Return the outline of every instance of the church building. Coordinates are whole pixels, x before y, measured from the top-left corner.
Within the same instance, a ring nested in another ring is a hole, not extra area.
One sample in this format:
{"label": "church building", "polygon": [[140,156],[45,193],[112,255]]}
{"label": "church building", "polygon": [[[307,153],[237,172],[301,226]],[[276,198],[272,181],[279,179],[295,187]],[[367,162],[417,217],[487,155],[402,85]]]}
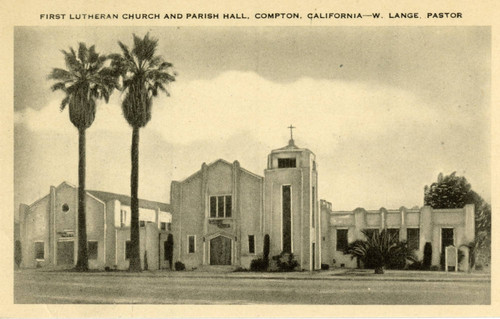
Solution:
{"label": "church building", "polygon": [[[356,267],[358,262],[346,253],[347,246],[354,241],[367,239],[362,231],[379,232],[385,229],[401,241],[406,241],[421,261],[425,247],[430,245],[432,249],[432,264],[438,266],[446,247],[453,246],[462,250],[464,256],[469,255],[464,246],[474,240],[474,205],[468,205],[460,209],[434,209],[430,207],[370,210],[358,208],[353,211],[334,211],[330,202],[318,199],[318,173],[315,153],[296,145],[291,131],[291,138],[286,146],[272,150],[267,158],[267,165],[262,176],[244,169],[238,161],[230,162],[220,159],[209,164],[203,163],[198,171],[183,180],[171,182],[170,204],[140,200],[140,226],[141,259],[143,268],[154,269],[171,268],[171,262],[181,261],[187,269],[217,266],[227,266],[249,268],[252,260],[263,256],[265,242],[269,241],[269,257],[291,252],[303,270],[318,270],[324,263],[334,267]],[[22,267],[38,267],[48,265],[75,265],[77,252],[77,188],[65,182],[56,187],[51,187],[49,194],[30,205],[21,204],[19,235],[22,248]],[[89,263],[90,268],[127,269],[130,234],[130,198],[124,195],[86,190]],[[461,269],[468,269],[467,258],[463,258]]]}
{"label": "church building", "polygon": [[319,269],[321,265],[320,219],[318,212],[317,177],[315,155],[310,150],[296,146],[292,137],[287,146],[272,151],[269,155],[263,177],[242,168],[237,160],[231,163],[221,159],[209,164],[203,163],[200,170],[183,180],[172,182],[171,196],[172,229],[174,236],[174,258],[183,262],[188,269],[208,265],[231,265],[249,268],[252,260],[263,254],[264,236],[270,236],[270,257],[284,252],[293,253],[301,268],[307,270]]}

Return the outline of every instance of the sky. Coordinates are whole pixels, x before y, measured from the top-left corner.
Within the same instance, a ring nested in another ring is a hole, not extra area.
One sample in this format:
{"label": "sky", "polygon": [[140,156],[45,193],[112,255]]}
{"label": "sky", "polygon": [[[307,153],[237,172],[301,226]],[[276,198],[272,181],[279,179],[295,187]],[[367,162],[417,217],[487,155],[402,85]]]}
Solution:
{"label": "sky", "polygon": [[[231,161],[238,160],[243,167],[262,176],[271,150],[285,146],[290,138],[288,126],[293,123],[295,144],[316,153],[319,177],[318,193],[320,198],[332,202],[334,210],[372,209],[423,206],[423,187],[434,182],[440,172],[465,176],[476,192],[490,202],[491,159],[490,95],[491,91],[491,36],[489,27],[144,27],[16,27],[14,34],[14,201],[16,210],[20,203],[30,204],[48,193],[50,185],[58,185],[63,181],[78,184],[78,133],[70,122],[67,111],[58,111],[64,93],[50,91],[51,82],[46,78],[53,67],[65,68],[62,52],[83,42],[106,54],[119,51],[118,40],[132,46],[132,33],[142,36],[148,32],[160,41],[157,53],[173,64],[178,76],[169,87],[170,97],[160,96],[154,101],[152,121],[141,131],[139,197],[169,203],[170,181],[183,179],[198,170],[203,162],[209,163],[221,158]],[[99,102],[95,122],[87,131],[87,189],[129,194],[131,129],[121,114],[121,93],[115,91],[109,103]]]}

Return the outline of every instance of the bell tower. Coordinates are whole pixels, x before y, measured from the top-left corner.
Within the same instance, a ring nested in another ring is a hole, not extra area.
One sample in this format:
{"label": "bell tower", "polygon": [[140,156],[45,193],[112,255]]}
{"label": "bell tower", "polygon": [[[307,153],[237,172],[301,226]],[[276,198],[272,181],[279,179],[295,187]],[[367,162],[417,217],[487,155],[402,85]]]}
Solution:
{"label": "bell tower", "polygon": [[264,188],[265,199],[264,234],[270,234],[270,256],[276,255],[282,252],[293,253],[301,268],[307,270],[320,269],[321,265],[321,228],[318,207],[317,167],[315,154],[308,149],[298,147],[293,138],[294,125],[290,125],[290,139],[287,146],[273,150],[268,156],[267,168],[265,169]]}

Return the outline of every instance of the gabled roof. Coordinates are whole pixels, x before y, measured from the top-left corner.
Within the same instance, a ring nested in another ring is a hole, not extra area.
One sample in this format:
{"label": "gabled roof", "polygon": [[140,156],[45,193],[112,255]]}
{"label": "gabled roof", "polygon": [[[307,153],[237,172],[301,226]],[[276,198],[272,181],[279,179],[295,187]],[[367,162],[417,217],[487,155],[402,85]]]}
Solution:
{"label": "gabled roof", "polygon": [[[220,158],[208,164],[206,164],[208,169],[209,168],[218,164],[218,162],[231,167],[234,165],[226,160]],[[196,176],[201,173],[202,169],[200,169],[195,172],[189,176],[178,182],[182,183],[190,180]],[[261,179],[263,179],[263,177],[248,170],[243,168],[244,167],[239,166],[240,170],[254,177]]]}
{"label": "gabled roof", "polygon": [[[131,204],[131,198],[126,195],[118,194],[107,192],[91,190],[87,190],[86,192],[105,202],[113,200],[118,200],[122,204],[130,206]],[[147,209],[154,209],[158,208],[162,211],[167,212],[171,212],[170,204],[153,201],[141,199],[139,199],[139,207]]]}

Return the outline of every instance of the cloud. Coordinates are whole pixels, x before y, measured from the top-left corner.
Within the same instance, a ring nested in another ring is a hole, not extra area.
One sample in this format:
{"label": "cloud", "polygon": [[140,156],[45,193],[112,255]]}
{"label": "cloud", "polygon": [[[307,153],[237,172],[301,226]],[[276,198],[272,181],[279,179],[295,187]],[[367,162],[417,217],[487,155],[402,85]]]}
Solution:
{"label": "cloud", "polygon": [[[288,83],[275,83],[250,72],[230,71],[210,80],[183,81],[174,82],[170,89],[171,97],[162,96],[154,102],[152,121],[141,132],[141,194],[144,198],[168,201],[169,184],[172,179],[182,179],[199,169],[202,162],[209,162],[219,158],[240,161],[244,167],[262,175],[269,150],[284,146],[289,138],[288,125],[292,124],[298,128],[293,132],[297,145],[311,149],[317,155],[320,174],[321,197],[333,201],[336,208],[349,209],[362,205],[368,208],[410,206],[421,203],[423,185],[430,183],[440,171],[448,173],[456,170],[465,174],[477,190],[489,197],[489,136],[483,127],[476,125],[478,118],[474,118],[474,113],[459,111],[452,113],[438,105],[430,105],[414,93],[393,87],[356,82],[304,78]],[[25,186],[20,192],[29,192],[35,175],[39,185],[56,184],[72,175],[76,184],[77,132],[69,120],[67,110],[59,112],[60,97],[55,94],[53,100],[40,110],[27,109],[15,113],[15,123],[28,130],[31,141],[18,156],[19,177],[27,177]],[[88,185],[92,188],[123,193],[128,193],[130,161],[129,153],[131,129],[122,115],[120,104],[122,96],[118,93],[112,97],[109,104],[99,103],[95,122],[87,132],[88,166]]]}
{"label": "cloud", "polygon": [[[420,126],[439,118],[443,121],[449,121],[440,114],[439,110],[422,102],[418,97],[409,92],[390,87],[369,85],[363,83],[303,78],[291,83],[274,83],[251,72],[230,71],[222,74],[215,79],[184,82],[174,82],[171,87],[171,97],[160,97],[154,102],[153,119],[146,129],[158,132],[166,141],[176,144],[187,144],[202,140],[220,140],[241,131],[251,132],[256,139],[264,143],[287,140],[289,134],[286,128],[290,123],[297,127],[295,134],[297,141],[317,141],[316,147],[334,144],[337,136],[348,136],[352,138],[366,138],[388,131]],[[22,123],[34,131],[60,131],[64,133],[74,132],[66,111],[59,112],[59,100],[55,99],[39,111],[27,109],[15,115],[17,124]],[[93,132],[116,132],[129,134],[130,128],[121,114],[120,101],[122,96],[116,92],[109,104],[100,103],[95,122],[89,130]]]}

